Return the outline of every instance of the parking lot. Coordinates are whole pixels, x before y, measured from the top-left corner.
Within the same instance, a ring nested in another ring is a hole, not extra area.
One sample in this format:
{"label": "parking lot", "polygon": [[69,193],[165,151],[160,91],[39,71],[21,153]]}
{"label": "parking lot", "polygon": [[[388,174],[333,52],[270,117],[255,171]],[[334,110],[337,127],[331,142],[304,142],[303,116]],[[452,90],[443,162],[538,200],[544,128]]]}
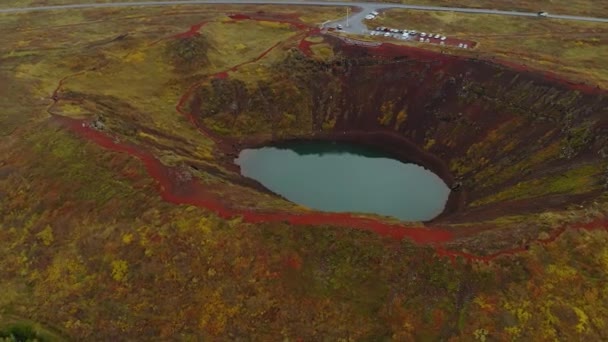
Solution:
{"label": "parking lot", "polygon": [[463,49],[473,49],[479,44],[472,40],[467,40],[448,36],[438,30],[434,32],[424,32],[419,30],[379,26],[372,28],[368,25],[382,14],[375,10],[365,11],[365,10],[349,16],[350,20],[346,18],[337,21],[324,23],[322,27],[332,31],[342,32],[355,35],[366,35],[371,36],[379,42],[390,40],[397,40],[413,42],[420,44],[429,44],[449,47]]}
{"label": "parking lot", "polygon": [[464,49],[471,49],[476,46],[476,42],[449,37],[443,34],[434,32],[420,32],[416,30],[402,29],[383,27],[377,27],[374,29],[369,31],[369,35],[381,38],[386,38],[423,43],[432,44],[443,46],[449,46]]}

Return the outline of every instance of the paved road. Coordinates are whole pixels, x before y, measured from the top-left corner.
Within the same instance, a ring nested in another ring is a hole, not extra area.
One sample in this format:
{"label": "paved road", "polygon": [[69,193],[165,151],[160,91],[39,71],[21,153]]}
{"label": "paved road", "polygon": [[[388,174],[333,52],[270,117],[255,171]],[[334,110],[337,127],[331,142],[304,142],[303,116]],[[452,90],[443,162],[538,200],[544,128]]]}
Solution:
{"label": "paved road", "polygon": [[[140,6],[162,6],[185,5],[216,4],[260,4],[293,5],[336,6],[350,6],[359,7],[363,10],[353,17],[351,30],[355,33],[360,33],[364,27],[361,19],[368,13],[374,10],[383,10],[393,8],[398,8],[418,10],[441,11],[446,11],[466,13],[475,13],[530,17],[535,17],[538,15],[534,12],[527,12],[507,11],[488,9],[477,9],[453,7],[444,7],[412,5],[385,3],[349,2],[294,0],[192,0],[177,1],[153,1],[131,2],[99,3],[45,6],[17,8],[0,9],[0,13],[18,13],[34,11],[45,11],[94,8],[110,8]],[[608,18],[599,18],[578,16],[560,15],[555,15],[549,14],[550,18],[569,20],[600,22],[608,23]]]}

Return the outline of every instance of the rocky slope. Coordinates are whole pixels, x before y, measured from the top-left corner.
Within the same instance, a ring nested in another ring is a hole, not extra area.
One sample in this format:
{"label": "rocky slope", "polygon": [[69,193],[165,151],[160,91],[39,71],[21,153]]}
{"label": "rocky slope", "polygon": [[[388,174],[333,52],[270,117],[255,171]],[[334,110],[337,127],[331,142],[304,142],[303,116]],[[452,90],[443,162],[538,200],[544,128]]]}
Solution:
{"label": "rocky slope", "polygon": [[380,146],[402,159],[418,162],[439,174],[448,184],[456,187],[447,210],[436,223],[488,221],[507,216],[531,214],[549,210],[563,210],[574,204],[579,205],[600,199],[606,188],[608,98],[600,90],[555,79],[548,75],[502,64],[389,45],[373,48],[345,44],[337,39],[332,40],[335,57],[329,61],[319,61],[294,48],[282,61],[273,64],[274,75],[265,79],[241,80],[239,73],[233,78],[214,79],[193,92],[189,108],[200,124],[225,137],[246,144],[292,139],[320,139],[347,140]]}

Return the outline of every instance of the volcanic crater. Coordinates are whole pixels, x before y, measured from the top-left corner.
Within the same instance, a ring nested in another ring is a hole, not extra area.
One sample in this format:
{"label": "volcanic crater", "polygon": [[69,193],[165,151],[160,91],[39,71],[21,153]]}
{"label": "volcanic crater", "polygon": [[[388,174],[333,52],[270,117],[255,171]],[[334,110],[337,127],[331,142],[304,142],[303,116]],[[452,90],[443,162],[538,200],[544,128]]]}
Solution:
{"label": "volcanic crater", "polygon": [[388,44],[377,47],[348,44],[335,37],[325,36],[338,56],[327,62],[312,58],[294,47],[284,59],[273,66],[273,78],[255,82],[256,87],[249,87],[239,78],[215,77],[192,90],[184,102],[199,126],[224,142],[221,154],[228,163],[241,148],[295,140],[326,140],[370,145],[390,153],[400,160],[417,163],[436,173],[453,189],[444,213],[427,225],[452,229],[459,225],[458,234],[486,231],[507,222],[514,227],[526,227],[525,231],[510,237],[521,241],[536,236],[543,227],[543,213],[585,208],[605,198],[608,155],[608,100],[603,90],[582,84],[561,80],[553,75],[495,61],[458,56]]}
{"label": "volcanic crater", "polygon": [[[290,17],[268,17],[263,15],[231,15],[236,22],[254,20],[290,25],[300,33],[264,49],[252,59],[208,75],[196,75],[196,69],[210,62],[206,55],[219,48],[199,31],[206,23],[195,24],[187,33],[171,36],[167,47],[168,55],[188,86],[175,109],[213,143],[213,162],[198,162],[187,147],[171,148],[188,160],[180,167],[164,165],[150,149],[167,149],[156,142],[137,146],[121,144],[89,123],[56,115],[62,105],[75,101],[81,106],[84,94],[63,88],[82,73],[63,78],[53,96],[54,103],[49,112],[89,138],[111,149],[130,153],[145,161],[149,171],[157,180],[164,198],[172,202],[192,204],[213,210],[224,217],[242,216],[249,222],[284,221],[294,224],[328,224],[374,231],[397,238],[408,237],[419,243],[440,243],[449,250],[464,249],[483,255],[524,248],[533,242],[557,236],[567,227],[589,227],[590,222],[602,221],[608,181],[608,101],[605,90],[508,62],[476,56],[450,55],[442,52],[386,43],[378,45],[344,38],[309,27]],[[398,222],[368,215],[319,213],[306,210],[271,192],[258,182],[242,176],[234,160],[242,149],[296,141],[331,141],[362,145],[379,149],[401,161],[421,165],[436,174],[452,189],[443,214],[428,222]],[[113,108],[103,124],[115,135],[132,136],[138,132],[164,139],[175,140],[179,137],[167,136],[127,116],[138,110],[111,97],[85,95],[99,107]],[[331,50],[321,58],[312,51],[320,43]],[[215,178],[212,186],[194,175],[202,172],[202,178]]]}

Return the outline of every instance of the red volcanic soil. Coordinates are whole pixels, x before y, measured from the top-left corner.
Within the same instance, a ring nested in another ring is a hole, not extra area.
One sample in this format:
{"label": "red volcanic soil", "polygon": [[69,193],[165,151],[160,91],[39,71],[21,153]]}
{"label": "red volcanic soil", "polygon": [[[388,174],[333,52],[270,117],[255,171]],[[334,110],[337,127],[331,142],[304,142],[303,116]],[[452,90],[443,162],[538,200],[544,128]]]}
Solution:
{"label": "red volcanic soil", "polygon": [[315,44],[309,41],[305,38],[301,40],[298,46],[298,47],[305,55],[310,57],[312,54],[310,47]]}
{"label": "red volcanic soil", "polygon": [[[478,256],[464,252],[448,250],[442,247],[445,243],[455,240],[458,236],[452,231],[440,228],[432,228],[423,226],[413,227],[400,224],[393,224],[370,218],[361,217],[346,213],[332,213],[312,212],[298,213],[280,212],[263,212],[233,208],[195,179],[184,180],[177,169],[165,166],[148,151],[142,147],[126,142],[119,142],[113,137],[90,127],[86,120],[74,119],[53,114],[53,119],[60,123],[79,136],[109,150],[122,153],[127,153],[141,160],[150,176],[156,180],[158,193],[167,202],[192,205],[212,211],[222,218],[242,217],[246,223],[284,222],[294,225],[317,226],[332,225],[369,231],[399,240],[406,238],[418,244],[429,244],[435,246],[438,255],[447,257],[453,260],[459,257],[469,260],[488,261],[501,256],[525,251],[527,246],[502,251],[486,256]],[[420,59],[427,59],[431,62],[440,64],[460,57],[443,55],[427,50],[389,44],[384,44],[378,47],[364,48],[357,46],[349,46],[345,44],[342,49],[347,53],[358,54],[363,48],[368,53],[379,58],[389,58],[403,56],[405,50],[410,57],[413,53]],[[197,113],[189,113],[184,109],[187,100],[200,83],[200,81],[190,87],[180,99],[176,107],[177,112],[184,116],[204,134],[216,141],[221,146],[227,143],[225,139],[214,134],[197,123],[193,116]],[[255,62],[261,59],[280,44],[279,42],[251,60],[209,76],[219,78],[229,78],[228,72],[233,71],[246,64]],[[606,222],[599,221],[580,225],[574,228],[590,230],[597,229],[608,229]],[[235,20],[269,20],[273,19],[264,15],[248,16],[240,14],[229,16]],[[174,36],[180,38],[196,35],[204,23],[192,26],[188,31]],[[566,226],[554,231],[549,239],[537,240],[537,243],[550,243],[565,231]],[[289,18],[279,18],[272,21],[286,22],[304,30],[309,27],[301,23],[294,24],[294,20]],[[305,53],[309,54],[311,43],[302,38],[298,47]],[[56,104],[59,100],[58,93],[68,77],[62,79],[53,94],[53,100]],[[296,258],[287,262],[296,269],[299,264]],[[564,80],[560,80],[563,84],[573,85]],[[313,33],[312,29],[306,33]]]}
{"label": "red volcanic soil", "polygon": [[157,181],[159,193],[164,200],[176,204],[187,204],[213,211],[222,218],[242,217],[244,221],[251,223],[280,222],[286,222],[295,225],[340,225],[352,228],[372,231],[384,236],[388,236],[397,239],[408,238],[415,242],[425,244],[451,241],[452,233],[445,230],[422,227],[409,227],[401,225],[381,222],[373,219],[354,216],[350,214],[334,213],[311,213],[297,214],[280,212],[270,213],[263,213],[252,211],[236,210],[231,208],[213,195],[207,192],[205,187],[196,180],[180,181],[177,176],[177,170],[164,165],[151,154],[140,147],[132,144],[117,142],[114,138],[92,128],[88,125],[87,121],[54,115],[55,120],[87,140],[91,141],[104,148],[117,152],[127,153],[141,160],[149,174]]}
{"label": "red volcanic soil", "polygon": [[199,34],[199,30],[205,25],[208,23],[204,22],[203,23],[199,23],[192,26],[190,28],[188,31],[174,35],[172,38],[179,38],[177,39],[187,38],[195,36]]}
{"label": "red volcanic soil", "polygon": [[148,46],[153,46],[157,44],[166,39],[180,39],[189,38],[200,34],[199,32],[201,28],[207,24],[207,22],[203,22],[191,26],[189,30],[184,32],[173,35],[167,38],[168,37],[158,39],[148,44]]}
{"label": "red volcanic soil", "polygon": [[228,72],[224,71],[222,72],[220,72],[214,75],[215,78],[220,79],[227,79],[229,76]]}
{"label": "red volcanic soil", "polygon": [[310,34],[305,37],[301,39],[298,45],[298,49],[307,56],[309,57],[313,56],[313,53],[311,49],[311,46],[318,44],[307,40],[306,38],[310,37],[311,35]]}
{"label": "red volcanic soil", "polygon": [[230,18],[234,20],[247,20],[251,19],[251,17],[247,15],[241,14],[232,14],[234,15],[229,15]]}

